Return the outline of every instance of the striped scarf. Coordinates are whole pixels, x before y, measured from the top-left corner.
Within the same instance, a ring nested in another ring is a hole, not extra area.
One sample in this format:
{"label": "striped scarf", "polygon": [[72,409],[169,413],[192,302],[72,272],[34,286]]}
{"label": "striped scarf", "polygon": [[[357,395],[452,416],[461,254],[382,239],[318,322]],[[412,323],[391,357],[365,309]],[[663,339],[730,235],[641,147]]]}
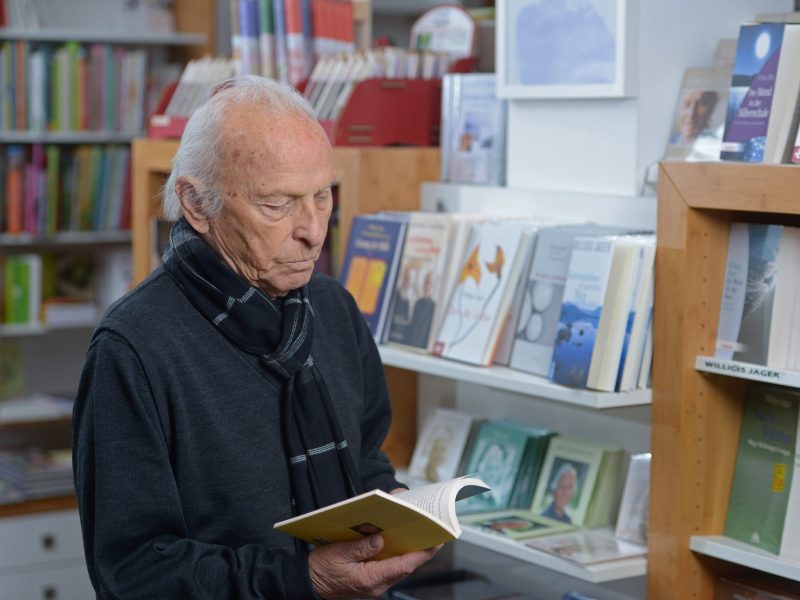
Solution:
{"label": "striped scarf", "polygon": [[314,312],[305,286],[280,299],[272,299],[237,275],[197,234],[185,220],[181,219],[173,227],[170,234],[170,244],[164,256],[164,267],[194,306],[236,347],[282,382],[281,425],[290,478],[293,513],[297,515],[346,499],[363,491],[356,467],[336,417],[326,385],[311,355],[314,326]]}

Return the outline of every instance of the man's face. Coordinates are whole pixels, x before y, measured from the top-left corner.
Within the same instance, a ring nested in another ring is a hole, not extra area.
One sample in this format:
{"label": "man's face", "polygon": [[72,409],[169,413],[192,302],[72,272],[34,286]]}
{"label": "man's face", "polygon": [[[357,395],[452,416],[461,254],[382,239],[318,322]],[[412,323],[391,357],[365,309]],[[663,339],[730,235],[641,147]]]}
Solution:
{"label": "man's face", "polygon": [[332,153],[328,140],[319,125],[301,116],[270,117],[247,105],[233,107],[224,118],[220,152],[223,168],[218,186],[224,198],[223,209],[208,221],[208,229],[202,236],[240,276],[273,297],[281,296],[308,283],[323,244],[332,207],[331,187],[334,179]]}
{"label": "man's face", "polygon": [[702,91],[686,92],[682,98],[679,113],[679,122],[680,132],[685,141],[690,142],[694,140],[702,131],[707,125],[714,107],[716,100],[716,96],[712,93]]}
{"label": "man's face", "polygon": [[576,483],[574,474],[570,471],[566,471],[561,476],[558,481],[554,495],[554,504],[562,510],[568,505],[573,495],[575,484]]}

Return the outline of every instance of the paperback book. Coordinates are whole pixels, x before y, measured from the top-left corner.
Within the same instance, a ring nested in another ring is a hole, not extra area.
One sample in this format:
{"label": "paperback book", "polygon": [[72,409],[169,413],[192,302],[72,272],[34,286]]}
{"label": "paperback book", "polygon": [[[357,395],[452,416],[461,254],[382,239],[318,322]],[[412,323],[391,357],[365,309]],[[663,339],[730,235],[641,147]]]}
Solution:
{"label": "paperback book", "polygon": [[423,478],[429,481],[436,482],[446,480],[455,477],[471,431],[473,420],[471,416],[461,412],[447,409],[439,408],[425,422],[418,438],[409,468],[409,475],[418,478]]}
{"label": "paperback book", "polygon": [[355,299],[358,307],[365,318],[376,341],[379,342],[389,309],[388,297],[395,278],[406,227],[406,223],[402,220],[374,215],[356,215],[353,220],[340,280]]}
{"label": "paperback book", "polygon": [[797,128],[797,102],[800,89],[800,70],[797,63],[800,58],[800,26],[786,23],[743,24],[740,29],[728,102],[728,107],[720,157],[724,160],[730,160],[751,162],[780,163],[788,160],[794,134]]}
{"label": "paperback book", "polygon": [[609,525],[617,502],[617,489],[621,468],[622,450],[588,441],[565,436],[557,436],[550,442],[532,504],[532,510],[537,514],[566,523],[583,527],[593,527]]}
{"label": "paperback book", "polygon": [[642,453],[631,456],[614,534],[620,539],[644,545],[647,545],[648,529],[651,453]]}
{"label": "paperback book", "polygon": [[483,222],[473,226],[471,239],[454,288],[451,292],[447,310],[433,350],[436,355],[477,365],[487,366],[491,363],[503,321],[508,312],[515,283],[520,273],[526,248],[531,239],[524,225],[506,222]]}
{"label": "paperback book", "polygon": [[800,443],[797,436],[800,431],[800,394],[792,390],[758,384],[749,384],[747,391],[736,463],[724,531],[727,536],[789,559],[800,560],[800,546],[796,543],[800,536]]}
{"label": "paperback book", "polygon": [[381,490],[374,490],[360,495],[275,524],[274,528],[316,546],[342,541],[353,540],[379,533],[384,537],[384,548],[375,558],[379,560],[432,547],[458,538],[462,532],[455,511],[455,502],[492,489],[477,477],[463,477],[421,487],[396,494],[389,494]]}
{"label": "paperback book", "polygon": [[534,537],[547,536],[573,530],[574,527],[563,522],[547,518],[525,510],[511,510],[505,511],[479,514],[461,517],[461,523],[468,526],[514,540],[520,540]]}

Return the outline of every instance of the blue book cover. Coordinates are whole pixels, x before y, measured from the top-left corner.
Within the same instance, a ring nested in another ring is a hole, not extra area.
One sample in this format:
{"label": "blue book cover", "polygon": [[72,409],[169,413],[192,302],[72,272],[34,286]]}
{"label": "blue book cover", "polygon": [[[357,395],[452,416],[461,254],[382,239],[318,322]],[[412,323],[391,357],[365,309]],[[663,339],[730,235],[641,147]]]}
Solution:
{"label": "blue book cover", "polygon": [[612,238],[579,238],[575,239],[573,246],[550,369],[548,376],[554,382],[573,387],[585,387],[587,382],[614,252],[614,242]]}
{"label": "blue book cover", "polygon": [[389,290],[394,289],[394,282],[402,248],[406,225],[404,220],[389,217],[357,215],[353,220],[341,274],[340,281],[353,296],[360,310],[365,318],[376,341],[380,341],[389,306]]}
{"label": "blue book cover", "polygon": [[724,134],[720,157],[724,160],[731,160],[751,162],[763,162],[768,125],[775,88],[776,76],[781,52],[785,23],[765,23],[763,24],[743,25],[740,29],[734,65]]}

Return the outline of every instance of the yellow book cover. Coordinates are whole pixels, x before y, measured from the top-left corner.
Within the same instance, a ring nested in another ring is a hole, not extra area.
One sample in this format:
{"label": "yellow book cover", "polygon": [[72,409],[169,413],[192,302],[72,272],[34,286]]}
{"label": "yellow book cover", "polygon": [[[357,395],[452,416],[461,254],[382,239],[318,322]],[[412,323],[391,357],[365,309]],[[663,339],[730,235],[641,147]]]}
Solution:
{"label": "yellow book cover", "polygon": [[462,477],[432,484],[395,494],[389,494],[380,490],[374,490],[314,511],[275,524],[273,528],[317,546],[333,542],[353,540],[380,532],[384,539],[384,549],[374,558],[382,559],[428,548],[457,539],[461,533],[455,509],[455,502],[490,489],[483,481],[474,477]]}

